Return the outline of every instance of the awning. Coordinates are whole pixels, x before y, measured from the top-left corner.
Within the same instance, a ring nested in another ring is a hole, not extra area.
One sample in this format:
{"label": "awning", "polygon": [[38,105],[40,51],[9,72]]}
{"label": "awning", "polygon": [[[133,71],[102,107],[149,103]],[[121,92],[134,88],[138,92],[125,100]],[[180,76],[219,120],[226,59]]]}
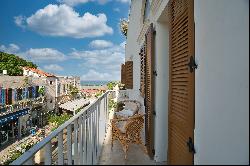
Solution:
{"label": "awning", "polygon": [[10,113],[6,115],[0,117],[0,125],[5,124],[3,123],[8,123],[8,122],[13,120],[18,119],[18,117],[28,114],[29,108],[25,108],[27,109],[20,110],[16,112],[12,113]]}
{"label": "awning", "polygon": [[59,108],[65,109],[66,110],[73,111],[73,112],[80,108],[85,106],[91,103],[90,102],[88,99],[81,98],[83,99],[78,99],[71,101],[69,101],[65,103],[60,105]]}

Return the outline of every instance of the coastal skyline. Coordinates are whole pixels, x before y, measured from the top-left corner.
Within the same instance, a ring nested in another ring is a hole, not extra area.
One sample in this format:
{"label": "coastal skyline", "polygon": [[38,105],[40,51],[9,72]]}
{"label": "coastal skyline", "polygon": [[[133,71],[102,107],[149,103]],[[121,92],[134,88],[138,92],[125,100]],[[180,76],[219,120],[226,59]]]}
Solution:
{"label": "coastal skyline", "polygon": [[130,0],[58,0],[34,1],[30,0],[24,1],[13,0],[11,1],[5,0],[1,2],[0,9],[4,14],[0,16],[1,25],[0,32],[0,51],[11,53],[33,62],[39,66],[39,69],[58,75],[77,75],[81,77],[81,80],[87,81],[98,80],[120,80],[120,64],[124,62],[125,42],[125,37],[120,33],[119,24],[120,19],[127,18]]}

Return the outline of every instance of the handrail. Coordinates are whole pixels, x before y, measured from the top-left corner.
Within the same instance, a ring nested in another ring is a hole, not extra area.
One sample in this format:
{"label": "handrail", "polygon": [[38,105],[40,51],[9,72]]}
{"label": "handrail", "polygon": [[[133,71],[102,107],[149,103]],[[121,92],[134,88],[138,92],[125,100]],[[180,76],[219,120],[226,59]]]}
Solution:
{"label": "handrail", "polygon": [[79,112],[67,121],[60,126],[46,137],[40,142],[33,146],[32,148],[27,151],[17,159],[10,164],[11,165],[18,165],[23,164],[26,162],[33,156],[41,149],[46,146],[49,142],[70,125],[82,115],[85,113],[88,113],[85,111],[91,110],[91,108],[95,106],[98,103],[111,92],[113,92],[113,90],[108,90],[110,91],[106,91],[102,96],[97,99],[91,104],[84,108]]}

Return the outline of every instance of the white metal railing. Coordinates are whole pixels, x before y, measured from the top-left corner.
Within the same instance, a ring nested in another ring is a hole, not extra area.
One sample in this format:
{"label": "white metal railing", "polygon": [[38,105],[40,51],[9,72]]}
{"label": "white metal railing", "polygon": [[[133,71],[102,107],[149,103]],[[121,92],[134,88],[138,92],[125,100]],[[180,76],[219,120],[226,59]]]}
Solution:
{"label": "white metal railing", "polygon": [[[36,164],[44,164],[46,165],[57,164],[61,165],[66,164],[68,165],[97,164],[106,132],[108,120],[109,120],[108,111],[108,97],[111,92],[114,96],[114,91],[107,91],[93,103],[82,110],[66,122],[60,126],[54,131],[40,142],[35,145],[21,156],[10,164],[13,165],[24,165],[28,164],[31,165],[35,164],[35,163],[35,159],[37,152],[44,150],[44,161]],[[52,153],[54,153],[54,151],[58,151],[56,157],[52,157]],[[53,146],[52,145],[53,140],[57,140],[57,145]],[[66,146],[63,145],[66,140]]]}

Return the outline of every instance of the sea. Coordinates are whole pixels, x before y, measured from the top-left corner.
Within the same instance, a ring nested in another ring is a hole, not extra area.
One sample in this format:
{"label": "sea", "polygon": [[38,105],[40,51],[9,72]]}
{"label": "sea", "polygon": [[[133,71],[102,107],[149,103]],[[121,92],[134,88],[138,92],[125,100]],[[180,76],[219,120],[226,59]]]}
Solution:
{"label": "sea", "polygon": [[81,86],[98,86],[105,85],[109,82],[111,81],[81,81]]}

